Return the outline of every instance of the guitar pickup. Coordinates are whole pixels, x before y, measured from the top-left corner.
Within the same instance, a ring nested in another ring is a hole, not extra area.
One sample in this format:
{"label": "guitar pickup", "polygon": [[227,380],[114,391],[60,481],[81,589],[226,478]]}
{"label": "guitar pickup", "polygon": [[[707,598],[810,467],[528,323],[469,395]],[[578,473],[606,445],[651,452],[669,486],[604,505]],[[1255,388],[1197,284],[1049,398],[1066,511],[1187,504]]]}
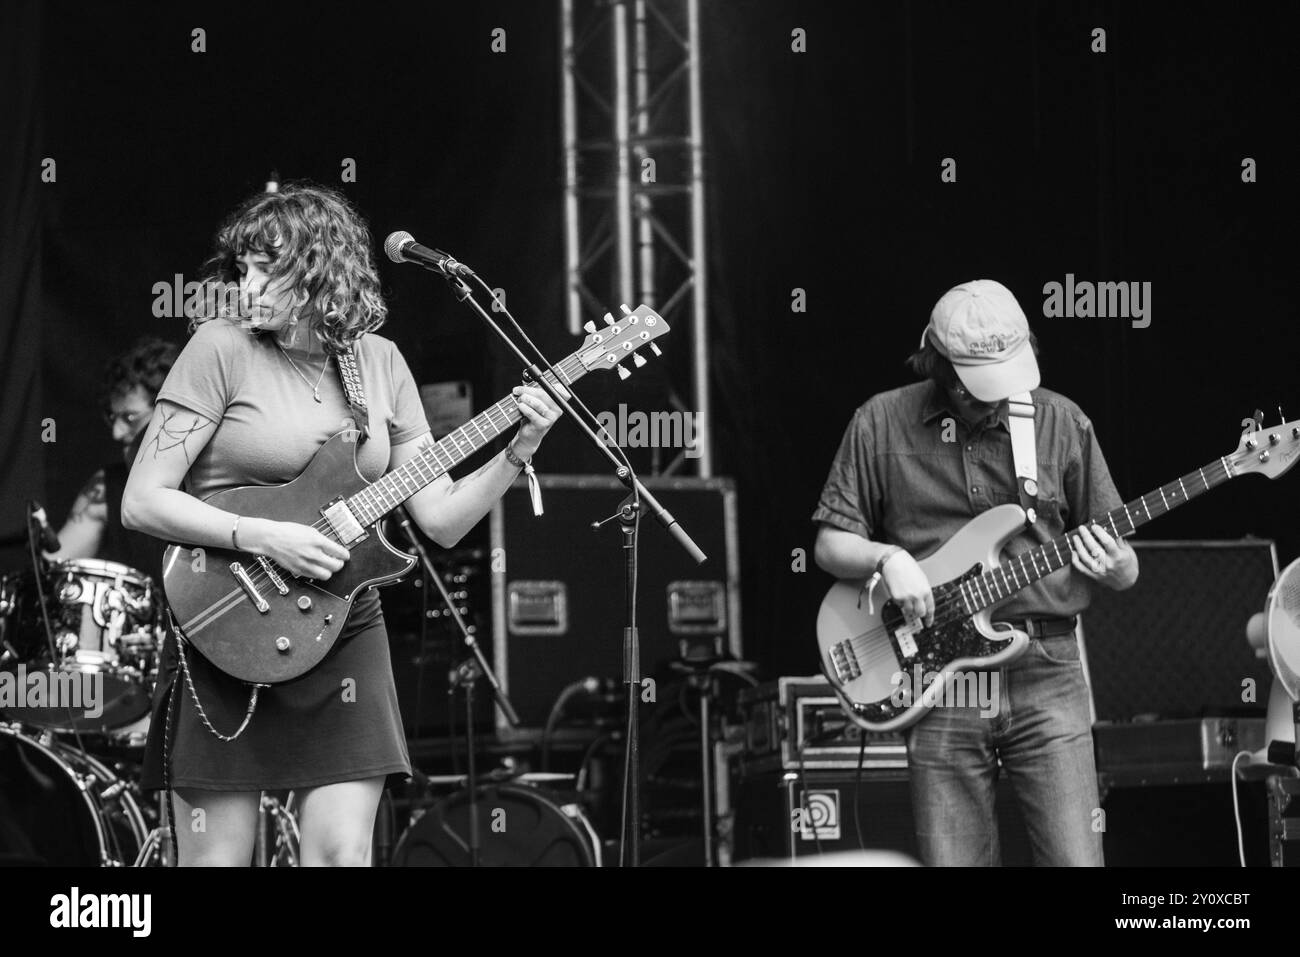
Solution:
{"label": "guitar pickup", "polygon": [[289,589],[283,578],[278,573],[271,562],[264,557],[259,555],[257,559],[260,566],[275,586],[281,596],[289,594]]}
{"label": "guitar pickup", "polygon": [[329,524],[338,541],[347,548],[368,537],[364,529],[356,519],[343,499],[339,498],[321,509],[321,514]]}
{"label": "guitar pickup", "polygon": [[265,614],[270,610],[267,601],[262,597],[241,563],[235,562],[230,565],[230,570],[259,613]]}

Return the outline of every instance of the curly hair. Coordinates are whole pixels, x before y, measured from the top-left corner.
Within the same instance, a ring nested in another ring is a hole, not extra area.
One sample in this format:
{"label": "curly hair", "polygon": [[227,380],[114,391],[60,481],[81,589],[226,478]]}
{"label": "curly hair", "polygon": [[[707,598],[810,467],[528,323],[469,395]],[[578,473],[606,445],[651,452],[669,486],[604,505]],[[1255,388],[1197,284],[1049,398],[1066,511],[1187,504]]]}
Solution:
{"label": "curly hair", "polygon": [[140,338],[126,351],[112,358],[105,368],[99,396],[101,408],[108,413],[113,399],[123,397],[136,387],[143,388],[149,397],[150,403],[154,401],[179,353],[179,347],[173,343],[154,336],[146,336]]}
{"label": "curly hair", "polygon": [[[244,202],[225,221],[216,234],[213,253],[204,266],[207,282],[239,283],[236,259],[249,251],[269,255],[268,277],[273,281],[282,279],[298,298],[305,317],[332,352],[346,351],[363,333],[379,328],[388,316],[372,254],[371,237],[365,220],[344,197],[332,190],[308,183],[293,182],[284,184],[277,192],[258,193]],[[208,317],[195,317],[189,326],[192,330]]]}

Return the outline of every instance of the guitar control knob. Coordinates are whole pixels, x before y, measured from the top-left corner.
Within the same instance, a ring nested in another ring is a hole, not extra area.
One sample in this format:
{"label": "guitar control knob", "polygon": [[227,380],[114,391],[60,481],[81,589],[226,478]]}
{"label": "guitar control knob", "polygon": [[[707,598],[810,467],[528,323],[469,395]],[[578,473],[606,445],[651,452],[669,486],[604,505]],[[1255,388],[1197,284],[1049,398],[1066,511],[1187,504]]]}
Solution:
{"label": "guitar control knob", "polygon": [[303,612],[310,610],[313,602],[309,596],[304,595],[297,598],[297,605]]}
{"label": "guitar control knob", "polygon": [[290,649],[291,643],[289,638],[285,636],[278,636],[275,642],[277,650],[283,653],[288,651]]}

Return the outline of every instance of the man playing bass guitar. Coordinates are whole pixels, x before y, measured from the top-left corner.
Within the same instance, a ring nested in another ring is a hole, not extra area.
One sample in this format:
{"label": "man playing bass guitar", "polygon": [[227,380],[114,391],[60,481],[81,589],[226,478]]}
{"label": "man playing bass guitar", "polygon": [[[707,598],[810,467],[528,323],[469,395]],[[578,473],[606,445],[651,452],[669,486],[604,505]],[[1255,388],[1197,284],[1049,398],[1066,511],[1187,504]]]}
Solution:
{"label": "man playing bass guitar", "polygon": [[[988,279],[957,285],[935,305],[920,349],[908,359],[909,369],[924,381],[873,396],[857,410],[845,433],[812,519],[819,524],[814,558],[822,569],[844,580],[881,576],[876,601],[892,598],[907,613],[932,625],[936,606],[930,583],[919,565],[975,516],[1002,503],[1020,503],[1008,418],[1008,397],[1033,390],[1038,534],[1055,539],[1070,530],[1071,563],[1018,592],[993,613],[998,622],[1011,622],[1030,636],[1028,651],[998,669],[993,707],[936,707],[906,731],[914,818],[923,862],[930,865],[996,865],[1000,857],[994,801],[998,773],[1006,773],[1025,820],[1036,865],[1102,865],[1102,834],[1095,824],[1099,806],[1088,695],[1075,636],[1076,616],[1090,603],[1090,581],[1121,591],[1135,584],[1138,558],[1128,544],[1088,520],[1122,504],[1089,420],[1073,401],[1039,386],[1037,346],[1022,310],[1009,289]],[[1005,547],[1012,556],[1040,544],[1028,527]]]}

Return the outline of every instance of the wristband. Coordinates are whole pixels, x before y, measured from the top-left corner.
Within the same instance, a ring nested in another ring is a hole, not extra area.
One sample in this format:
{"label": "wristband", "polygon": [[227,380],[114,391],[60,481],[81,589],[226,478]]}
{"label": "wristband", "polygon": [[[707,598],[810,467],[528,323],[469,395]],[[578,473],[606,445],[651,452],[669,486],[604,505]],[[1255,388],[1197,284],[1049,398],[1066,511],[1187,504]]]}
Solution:
{"label": "wristband", "polygon": [[527,469],[531,460],[522,460],[515,452],[513,446],[513,441],[505,446],[505,457],[510,464],[519,469]]}
{"label": "wristband", "polygon": [[890,546],[878,561],[875,567],[874,573],[878,576],[882,575],[884,567],[888,561],[898,553],[904,550],[898,546]]}

